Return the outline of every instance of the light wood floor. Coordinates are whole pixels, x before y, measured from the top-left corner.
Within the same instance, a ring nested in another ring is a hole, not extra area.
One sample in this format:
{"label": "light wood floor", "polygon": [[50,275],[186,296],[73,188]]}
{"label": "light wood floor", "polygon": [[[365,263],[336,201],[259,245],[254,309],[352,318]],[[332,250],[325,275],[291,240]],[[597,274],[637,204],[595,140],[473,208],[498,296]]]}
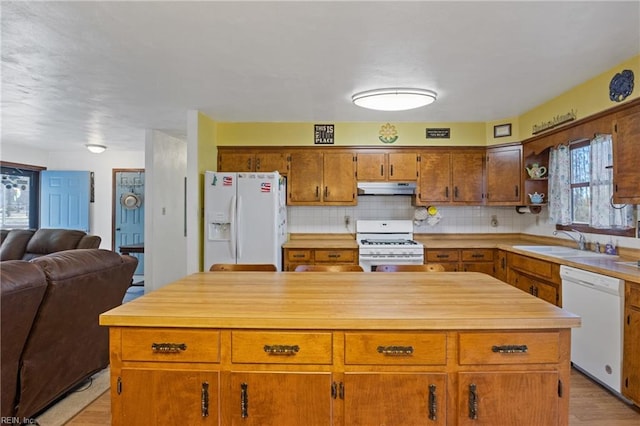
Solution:
{"label": "light wood floor", "polygon": [[[640,410],[627,404],[620,400],[579,372],[572,370],[569,426],[640,426]],[[86,408],[67,424],[71,426],[109,426],[111,421],[109,392],[108,391]]]}

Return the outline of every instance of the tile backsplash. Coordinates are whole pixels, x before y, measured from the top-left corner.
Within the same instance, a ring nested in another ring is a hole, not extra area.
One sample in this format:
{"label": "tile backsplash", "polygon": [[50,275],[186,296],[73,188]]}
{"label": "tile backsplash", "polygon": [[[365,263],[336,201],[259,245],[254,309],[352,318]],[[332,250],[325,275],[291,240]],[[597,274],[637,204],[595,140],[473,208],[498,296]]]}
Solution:
{"label": "tile backsplash", "polygon": [[[359,198],[357,206],[288,206],[288,233],[344,233],[355,234],[355,221],[365,219],[372,220],[413,219],[416,207],[411,206],[411,196],[368,196]],[[436,206],[441,216],[440,221],[432,227],[426,221],[414,222],[414,232],[418,234],[499,233],[522,233],[545,236],[551,236],[556,227],[548,222],[548,212],[545,206],[540,214],[518,213],[514,207],[454,206]],[[620,237],[613,237],[614,244],[640,249],[640,239]],[[587,234],[587,241],[606,243],[611,239],[609,235]],[[349,225],[345,227],[345,216],[349,216]],[[491,226],[494,215],[498,226]]]}
{"label": "tile backsplash", "polygon": [[[355,233],[355,221],[365,219],[372,220],[413,219],[416,208],[411,205],[411,196],[368,196],[359,198],[357,206],[300,207],[288,206],[289,233]],[[533,221],[535,223],[535,215],[527,214],[517,214],[514,207],[496,207],[466,206],[454,207],[445,206],[438,207],[441,218],[440,222],[432,227],[424,221],[414,223],[414,233],[507,233],[520,232]],[[496,217],[498,226],[491,226],[492,216]],[[345,227],[345,215],[350,218],[350,225]]]}

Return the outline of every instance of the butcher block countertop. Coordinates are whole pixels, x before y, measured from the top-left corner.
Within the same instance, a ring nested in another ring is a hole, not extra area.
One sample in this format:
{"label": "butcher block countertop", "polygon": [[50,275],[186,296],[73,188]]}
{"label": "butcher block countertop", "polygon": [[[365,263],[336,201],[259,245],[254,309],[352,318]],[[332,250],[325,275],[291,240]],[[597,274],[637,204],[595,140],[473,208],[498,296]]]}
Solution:
{"label": "butcher block countertop", "polygon": [[186,277],[100,315],[100,324],[106,326],[180,327],[201,328],[264,329],[437,330],[477,330],[556,329],[578,327],[581,321],[579,317],[541,300],[485,274],[466,272],[419,273],[297,272],[201,272]]}

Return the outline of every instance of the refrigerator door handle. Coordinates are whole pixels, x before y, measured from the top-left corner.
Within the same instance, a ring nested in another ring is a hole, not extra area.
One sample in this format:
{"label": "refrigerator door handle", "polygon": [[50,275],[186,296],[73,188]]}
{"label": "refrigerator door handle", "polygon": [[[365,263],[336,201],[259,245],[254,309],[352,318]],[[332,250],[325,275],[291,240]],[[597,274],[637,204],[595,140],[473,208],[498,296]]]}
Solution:
{"label": "refrigerator door handle", "polygon": [[231,237],[229,241],[230,248],[231,252],[233,258],[236,258],[236,238],[237,240],[236,229],[237,218],[236,215],[236,196],[234,195],[231,200],[230,211],[230,224],[231,230],[230,228]]}
{"label": "refrigerator door handle", "polygon": [[240,259],[242,254],[242,248],[241,244],[242,238],[242,221],[237,219],[239,218],[242,210],[242,197],[238,195],[237,202],[237,211],[236,220],[237,226],[236,245],[237,247],[236,260],[237,263]]}

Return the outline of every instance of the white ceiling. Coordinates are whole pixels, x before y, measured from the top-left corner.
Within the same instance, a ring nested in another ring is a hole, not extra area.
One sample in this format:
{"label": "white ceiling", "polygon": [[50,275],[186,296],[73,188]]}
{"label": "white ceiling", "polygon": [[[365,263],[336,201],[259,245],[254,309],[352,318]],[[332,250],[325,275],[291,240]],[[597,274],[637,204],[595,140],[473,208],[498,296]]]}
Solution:
{"label": "white ceiling", "polygon": [[[583,82],[640,53],[640,1],[619,2],[418,2],[323,2],[217,2],[109,2],[1,2],[2,85],[2,141],[53,150],[78,150],[87,142],[103,143],[116,150],[144,150],[144,128],[162,129],[176,135],[185,135],[187,110],[197,109],[219,122],[340,122],[344,121],[447,122],[488,121],[519,115]],[[354,92],[381,87],[421,87],[438,92],[436,103],[414,111],[386,113],[360,109],[349,101]]]}

